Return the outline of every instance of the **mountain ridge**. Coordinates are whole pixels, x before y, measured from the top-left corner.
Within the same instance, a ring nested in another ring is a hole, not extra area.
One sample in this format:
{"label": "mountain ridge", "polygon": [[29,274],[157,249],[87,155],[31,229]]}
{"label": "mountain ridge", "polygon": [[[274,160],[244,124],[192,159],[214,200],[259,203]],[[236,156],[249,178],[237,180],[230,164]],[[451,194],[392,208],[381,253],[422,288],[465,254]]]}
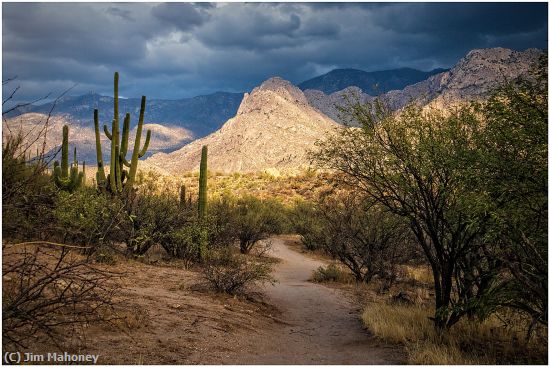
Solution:
{"label": "mountain ridge", "polygon": [[347,68],[334,69],[329,72],[302,82],[298,84],[298,87],[303,90],[313,89],[322,91],[326,94],[330,94],[344,89],[348,87],[354,86],[359,88],[366,93],[373,96],[381,94],[391,90],[396,90],[401,89],[408,85],[413,84],[426,79],[431,76],[447,70],[448,69],[436,69],[426,72],[412,68],[404,67],[400,68],[369,72],[357,69]]}
{"label": "mountain ridge", "polygon": [[371,95],[358,88],[349,88],[326,95],[321,91],[305,90],[305,94],[311,104],[320,111],[341,123],[354,123],[341,114],[341,108],[346,106],[349,100],[353,101],[357,99],[361,102],[369,101],[376,97],[382,99],[392,110],[397,110],[412,102],[417,103],[422,106],[428,105],[439,108],[445,108],[455,104],[484,98],[495,88],[503,82],[526,76],[530,68],[534,67],[544,52],[538,49],[528,49],[524,51],[518,51],[502,48],[471,49],[452,69],[431,76],[425,80],[408,86],[400,90],[393,90],[378,96]]}
{"label": "mountain ridge", "polygon": [[315,142],[327,136],[338,124],[318,111],[311,107],[302,91],[287,81],[278,77],[274,77],[265,81],[249,93],[246,92],[236,115],[230,119],[217,131],[203,138],[194,141],[180,149],[171,153],[157,153],[144,161],[150,166],[158,166],[173,174],[198,170],[202,146],[207,145],[209,149],[208,167],[211,171],[228,173],[237,172],[251,172],[264,171],[276,174],[282,172],[292,172],[309,166],[308,154]]}
{"label": "mountain ridge", "polygon": [[[234,115],[242,99],[243,93],[217,92],[211,94],[181,99],[147,99],[145,123],[153,123],[180,127],[189,131],[195,138],[204,136],[216,130],[228,119]],[[101,95],[96,93],[89,93],[78,96],[66,96],[59,99],[53,111],[54,115],[63,116],[75,125],[89,126],[93,127],[93,110],[98,107],[100,122],[109,124],[113,115],[113,97]],[[132,127],[138,122],[140,103],[140,98],[119,98],[119,108],[122,113],[130,112],[131,116]],[[15,117],[26,113],[40,113],[47,114],[51,109],[53,102],[49,102],[38,106],[34,105],[18,109],[7,117]]]}

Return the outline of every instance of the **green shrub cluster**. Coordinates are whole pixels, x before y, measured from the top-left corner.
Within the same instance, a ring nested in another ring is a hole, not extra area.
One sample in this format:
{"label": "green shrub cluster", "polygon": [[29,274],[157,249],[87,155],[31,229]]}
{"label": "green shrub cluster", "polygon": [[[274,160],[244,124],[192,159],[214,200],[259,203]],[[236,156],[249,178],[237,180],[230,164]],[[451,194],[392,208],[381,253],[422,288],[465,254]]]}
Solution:
{"label": "green shrub cluster", "polygon": [[445,111],[421,108],[414,103],[395,114],[380,100],[350,106],[348,112],[362,123],[358,129],[342,129],[341,133],[322,142],[315,158],[321,166],[336,171],[332,184],[348,187],[407,224],[432,271],[435,297],[435,325],[440,330],[449,329],[464,316],[484,318],[505,307],[532,317],[531,328],[538,323],[548,325],[548,91],[547,58],[528,77],[512,81],[495,90],[486,102],[469,104]]}

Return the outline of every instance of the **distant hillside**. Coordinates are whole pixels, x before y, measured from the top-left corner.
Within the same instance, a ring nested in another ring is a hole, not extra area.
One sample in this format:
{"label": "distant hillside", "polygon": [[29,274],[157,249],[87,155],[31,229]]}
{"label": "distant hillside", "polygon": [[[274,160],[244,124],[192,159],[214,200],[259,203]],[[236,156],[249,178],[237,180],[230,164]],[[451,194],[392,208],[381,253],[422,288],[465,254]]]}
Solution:
{"label": "distant hillside", "polygon": [[[500,84],[528,74],[531,68],[535,66],[542,54],[541,50],[531,49],[521,52],[503,48],[473,49],[451,69],[432,76],[425,80],[405,87],[400,90],[393,90],[378,96],[394,110],[400,109],[412,101],[424,106],[443,108],[462,102],[475,100],[486,97],[488,93]],[[329,94],[316,90],[308,90],[304,92],[310,104],[320,111],[338,122],[354,123],[341,112],[341,108],[346,106],[349,101],[354,102],[358,100],[363,103],[375,97],[358,88],[351,87]]]}
{"label": "distant hillside", "polygon": [[294,172],[310,166],[308,152],[315,149],[315,142],[324,138],[339,126],[334,121],[311,107],[302,91],[283,79],[275,77],[267,80],[244,97],[235,117],[231,118],[217,131],[201,139],[195,141],[172,153],[156,153],[145,161],[149,166],[159,167],[173,174],[198,170],[202,145],[208,145],[208,169],[212,171],[225,172],[256,172],[260,171],[279,172]]}
{"label": "distant hillside", "polygon": [[[234,116],[243,97],[243,93],[234,93],[218,92],[213,94],[176,100],[148,99],[145,116],[145,123],[153,123],[181,127],[187,130],[196,138],[204,136],[218,129],[227,119]],[[113,98],[92,93],[84,95],[64,97],[58,101],[52,113],[56,116],[62,116],[73,125],[88,126],[93,127],[93,110],[99,107],[100,119],[102,124],[111,122],[113,114]],[[132,126],[137,123],[140,105],[140,98],[119,99],[119,107],[121,114],[128,112],[132,115]],[[25,113],[48,113],[53,103],[48,103],[40,106],[31,106],[14,112],[8,117],[12,117]]]}
{"label": "distant hillside", "polygon": [[445,108],[466,101],[478,100],[487,97],[492,90],[503,83],[528,75],[539,61],[544,51],[536,49],[528,49],[524,51],[516,51],[504,48],[490,48],[486,49],[473,49],[452,68],[448,71],[432,76],[426,80],[406,87],[399,91],[391,91],[384,95],[384,99],[391,108],[398,109],[413,101],[422,105],[428,105],[439,108]]}
{"label": "distant hillside", "polygon": [[[62,137],[62,129],[64,125],[69,125],[69,138],[70,152],[76,147],[79,161],[86,161],[88,167],[93,167],[94,173],[97,161],[96,157],[95,134],[93,124],[89,126],[76,124],[62,116],[54,116],[49,119],[46,135],[46,144],[45,149],[46,153],[57,151],[61,143]],[[27,144],[33,143],[28,151],[34,157],[38,148],[41,152],[44,139],[44,132],[43,127],[47,119],[47,115],[40,113],[27,113],[13,118],[3,120],[2,127],[3,140],[9,135],[15,136],[21,131],[26,138]],[[179,148],[191,140],[191,135],[185,128],[155,124],[144,124],[144,129],[150,129],[152,133],[151,142],[148,149],[147,156],[160,151],[172,151]],[[102,149],[104,159],[110,155],[110,142],[101,130]],[[130,145],[129,150],[133,150],[133,142],[136,132],[135,126],[129,134]]]}
{"label": "distant hillside", "polygon": [[369,72],[353,69],[335,69],[325,74],[308,80],[303,82],[298,85],[300,89],[305,90],[309,89],[320,90],[326,94],[330,94],[352,86],[358,87],[364,92],[372,96],[376,96],[391,90],[398,90],[426,79],[431,76],[445,71],[445,69],[436,69],[426,72],[410,68],[401,68],[392,70]]}

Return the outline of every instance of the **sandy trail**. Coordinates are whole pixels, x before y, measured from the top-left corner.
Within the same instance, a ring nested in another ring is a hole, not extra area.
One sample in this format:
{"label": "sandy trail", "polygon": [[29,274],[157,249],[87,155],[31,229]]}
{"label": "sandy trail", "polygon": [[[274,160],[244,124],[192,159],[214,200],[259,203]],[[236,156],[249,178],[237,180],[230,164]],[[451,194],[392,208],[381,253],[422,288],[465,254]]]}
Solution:
{"label": "sandy trail", "polygon": [[361,327],[356,310],[342,291],[307,281],[313,270],[325,263],[309,258],[288,248],[282,238],[273,238],[272,255],[283,260],[275,266],[274,275],[278,282],[274,287],[266,287],[265,292],[267,297],[266,301],[275,305],[281,310],[281,317],[287,324],[281,327],[280,332],[260,337],[251,347],[250,351],[242,350],[237,361],[224,361],[224,363],[258,364],[403,364],[403,355],[398,349],[380,343]]}

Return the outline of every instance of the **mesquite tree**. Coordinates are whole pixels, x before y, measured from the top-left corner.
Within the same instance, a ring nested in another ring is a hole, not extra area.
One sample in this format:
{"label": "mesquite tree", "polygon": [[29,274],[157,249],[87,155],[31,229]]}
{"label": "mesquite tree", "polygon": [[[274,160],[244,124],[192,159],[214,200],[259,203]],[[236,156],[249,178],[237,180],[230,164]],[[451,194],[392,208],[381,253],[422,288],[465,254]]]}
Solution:
{"label": "mesquite tree", "polygon": [[485,300],[497,278],[499,264],[483,255],[488,250],[483,238],[489,217],[471,194],[465,180],[473,173],[469,169],[475,142],[473,138],[479,127],[474,111],[468,108],[452,112],[448,115],[436,111],[424,112],[413,104],[398,114],[391,113],[380,100],[364,105],[358,104],[351,106],[353,116],[362,123],[361,128],[342,128],[340,134],[320,144],[320,151],[316,158],[321,165],[343,173],[337,177],[351,187],[357,188],[393,213],[404,217],[408,222],[431,267],[434,281],[436,310],[434,320],[438,329],[449,328],[465,314],[472,314],[477,306]]}

